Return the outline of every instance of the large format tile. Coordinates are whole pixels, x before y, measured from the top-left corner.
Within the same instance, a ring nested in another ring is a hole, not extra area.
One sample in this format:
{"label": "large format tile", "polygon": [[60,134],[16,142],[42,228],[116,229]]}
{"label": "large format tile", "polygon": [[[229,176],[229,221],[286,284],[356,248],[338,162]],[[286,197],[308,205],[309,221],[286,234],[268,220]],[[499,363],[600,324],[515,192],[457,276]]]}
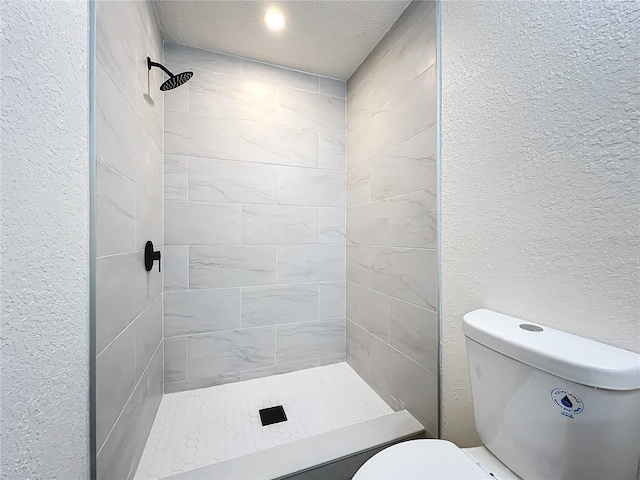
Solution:
{"label": "large format tile", "polygon": [[420,421],[430,433],[437,432],[438,416],[438,388],[437,375],[425,369],[392,347],[375,337],[371,337],[371,374],[374,378],[373,383],[382,386],[385,393],[393,398],[400,408],[406,409]]}
{"label": "large format tile", "polygon": [[330,244],[345,244],[346,240],[346,213],[344,207],[319,207],[319,243]]}
{"label": "large format tile", "polygon": [[347,318],[346,325],[346,359],[350,366],[367,382],[370,377],[370,359],[371,337],[370,333]]}
{"label": "large format tile", "polygon": [[313,244],[318,243],[319,233],[319,215],[318,208],[308,207],[273,205],[242,205],[242,244],[247,245],[270,245],[293,244]]}
{"label": "large format tile", "polygon": [[364,328],[372,334],[385,341],[389,341],[389,296],[380,293],[349,282],[347,282],[347,318]]}
{"label": "large format tile", "polygon": [[282,325],[276,326],[276,355],[277,363],[286,363],[327,356],[342,354],[345,350],[345,318],[340,319],[322,320],[317,321]]}
{"label": "large format tile", "polygon": [[135,329],[130,327],[123,332],[104,350],[96,357],[96,432],[98,445],[102,445],[108,434],[115,423],[118,416],[124,407],[139,377],[136,373],[135,353]]}
{"label": "large format tile", "polygon": [[379,155],[371,160],[371,199],[381,199],[425,189],[437,187],[437,161],[436,156],[437,150],[436,127],[433,126]]}
{"label": "large format tile", "polygon": [[390,344],[401,352],[432,372],[437,375],[438,350],[437,325],[437,315],[435,311],[422,308],[391,297],[390,302]]}
{"label": "large format tile", "polygon": [[136,374],[138,378],[147,367],[163,338],[163,307],[162,296],[158,296],[145,311],[138,316],[132,326],[135,338],[136,358]]}
{"label": "large format tile", "polygon": [[97,162],[97,191],[96,232],[97,256],[129,252],[135,250],[135,183],[102,162]]}
{"label": "large format tile", "polygon": [[277,122],[281,124],[314,130],[327,133],[344,134],[345,126],[345,100],[339,98],[286,88],[278,87]]}
{"label": "large format tile", "polygon": [[162,285],[162,275],[155,268],[150,272],[146,272],[144,268],[144,251],[137,251],[129,253],[98,258],[96,262],[96,348],[99,353],[109,343],[128,325],[161,293]]}
{"label": "large format tile", "polygon": [[164,338],[164,380],[165,384],[176,382],[186,381],[187,379],[186,363],[187,353],[187,343],[186,336],[181,337]]}
{"label": "large format tile", "polygon": [[389,206],[388,201],[384,200],[347,208],[347,239],[349,244],[360,245],[388,245],[389,241]]}
{"label": "large format tile", "polygon": [[318,290],[319,294],[318,301],[318,318],[322,319],[333,318],[344,318],[346,315],[346,286],[344,281],[339,281],[337,282],[323,282],[318,284]]}
{"label": "large format tile", "polygon": [[355,88],[350,88],[347,99],[347,127],[349,131],[353,129],[371,116],[372,112],[371,105],[371,74],[366,74],[361,81]]}
{"label": "large format tile", "polygon": [[209,378],[255,368],[273,365],[275,364],[275,327],[262,327],[258,328],[242,329],[187,337],[187,358],[188,380],[192,381]]}
{"label": "large format tile", "polygon": [[242,126],[242,161],[305,167],[318,167],[318,133],[314,131],[278,125],[245,121]]}
{"label": "large format tile", "polygon": [[371,173],[370,162],[367,161],[347,171],[346,192],[346,201],[348,207],[364,204],[369,202],[372,200],[371,191]]}
{"label": "large format tile", "polygon": [[257,81],[266,82],[312,92],[318,92],[319,84],[319,80],[318,76],[273,65],[254,61],[242,58],[242,75],[243,79]]}
{"label": "large format tile", "polygon": [[437,220],[436,189],[430,189],[389,198],[389,245],[396,246],[426,248],[437,248]]}
{"label": "large format tile", "polygon": [[196,156],[232,160],[240,160],[241,142],[241,120],[229,118],[222,118],[193,113],[167,110],[165,114],[165,154]]}
{"label": "large format tile", "polygon": [[318,133],[318,168],[344,171],[346,163],[346,136],[342,135],[325,133]]}
{"label": "large format tile", "polygon": [[437,267],[437,250],[427,250],[404,248],[372,247],[371,252],[371,287],[376,290],[417,305],[432,309],[436,309]]}
{"label": "large format tile", "polygon": [[164,155],[164,200],[187,200],[188,180],[188,157],[184,156]]}
{"label": "large format tile", "polygon": [[370,257],[370,246],[346,245],[346,270],[347,280],[364,287],[369,287],[370,285],[371,272]]}
{"label": "large format tile", "polygon": [[219,117],[226,117],[272,123],[276,121],[276,87],[262,82],[244,80],[229,76],[200,70],[195,70],[193,79],[188,83],[189,93],[189,112],[213,115]]}
{"label": "large format tile", "polygon": [[165,205],[165,245],[239,245],[241,241],[241,204],[220,204],[189,202],[167,201]]}
{"label": "large format tile", "polygon": [[325,77],[320,77],[319,89],[319,93],[323,94],[337,97],[342,98],[346,97],[346,81]]}
{"label": "large format tile", "polygon": [[291,167],[277,167],[277,199],[279,204],[318,206],[345,206],[345,196],[344,173],[339,171]]}
{"label": "large format tile", "polygon": [[318,284],[303,284],[301,285],[290,285],[242,288],[242,327],[254,327],[314,320],[318,318]]}
{"label": "large format tile", "polygon": [[200,246],[198,247],[190,247],[189,270],[189,281],[191,289],[203,289],[229,287],[270,285],[276,283],[276,247],[270,246]]}
{"label": "large format tile", "polygon": [[198,158],[191,157],[189,161],[188,176],[188,192],[190,201],[229,202],[271,204],[276,202],[276,167],[269,165],[258,165],[249,163]]}
{"label": "large format tile", "polygon": [[240,327],[240,289],[197,290],[170,292],[164,293],[164,333],[165,337],[193,334],[205,333],[235,329]]}
{"label": "large format tile", "polygon": [[163,212],[162,199],[143,188],[136,186],[136,220],[135,225],[136,249],[144,249],[147,241],[152,241],[155,249],[161,249],[163,242],[162,230],[163,222]]}
{"label": "large format tile", "polygon": [[218,73],[240,77],[241,73],[241,59],[236,57],[180,45],[172,43],[164,42],[164,59],[165,63],[178,67],[182,70],[205,70]]}
{"label": "large format tile", "polygon": [[189,289],[189,247],[185,245],[179,246],[164,246],[162,257],[163,261],[164,291],[185,290]]}
{"label": "large format tile", "polygon": [[390,104],[388,103],[375,112],[355,127],[349,129],[347,143],[347,168],[352,168],[381,153],[386,150],[391,146],[391,131],[393,127],[390,123],[391,117]]}
{"label": "large format tile", "polygon": [[345,247],[338,245],[285,245],[278,246],[277,261],[277,283],[282,284],[344,280],[345,272]]}

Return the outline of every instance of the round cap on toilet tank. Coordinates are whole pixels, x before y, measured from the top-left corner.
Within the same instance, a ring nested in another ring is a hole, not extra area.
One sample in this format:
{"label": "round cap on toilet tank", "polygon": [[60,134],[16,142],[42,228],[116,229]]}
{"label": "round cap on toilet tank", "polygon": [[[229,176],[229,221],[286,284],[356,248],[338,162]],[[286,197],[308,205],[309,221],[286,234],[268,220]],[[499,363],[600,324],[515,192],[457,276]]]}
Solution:
{"label": "round cap on toilet tank", "polygon": [[[480,309],[467,313],[463,318],[463,330],[466,337],[504,355],[561,378],[592,387],[613,390],[633,390],[640,389],[640,355],[638,354],[545,326],[484,309]],[[531,327],[521,328],[523,324]]]}

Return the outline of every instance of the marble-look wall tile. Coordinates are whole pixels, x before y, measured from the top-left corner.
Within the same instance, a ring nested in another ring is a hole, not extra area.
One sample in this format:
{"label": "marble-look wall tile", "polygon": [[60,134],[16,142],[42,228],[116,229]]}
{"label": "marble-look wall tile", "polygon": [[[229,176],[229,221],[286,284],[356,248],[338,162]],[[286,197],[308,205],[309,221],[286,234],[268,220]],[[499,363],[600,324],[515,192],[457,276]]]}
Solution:
{"label": "marble-look wall tile", "polygon": [[357,87],[350,89],[347,99],[347,127],[350,132],[352,130],[371,116],[372,112],[371,105],[371,76],[369,72],[367,74],[357,86]]}
{"label": "marble-look wall tile", "polygon": [[138,379],[135,366],[135,329],[131,327],[126,329],[106,348],[96,357],[96,432],[98,445],[102,445],[112,427],[130,395]]}
{"label": "marble-look wall tile", "polygon": [[370,287],[371,271],[370,246],[346,245],[346,263],[347,279],[351,282],[355,283],[363,287]]}
{"label": "marble-look wall tile", "polygon": [[186,201],[188,197],[187,193],[188,189],[188,157],[184,156],[164,155],[164,200],[182,200]]}
{"label": "marble-look wall tile", "polygon": [[276,340],[275,327],[260,327],[199,335],[187,337],[187,348],[188,354],[187,363],[188,381],[200,380],[250,369],[268,366],[275,364],[275,344]]}
{"label": "marble-look wall tile", "polygon": [[250,162],[307,167],[318,167],[318,133],[314,131],[272,124],[244,121],[242,127],[242,160]]}
{"label": "marble-look wall tile", "polygon": [[215,117],[207,115],[185,112],[166,110],[165,115],[165,154],[196,156],[230,160],[241,160],[241,121],[236,119]]}
{"label": "marble-look wall tile", "polygon": [[436,375],[438,371],[438,364],[437,315],[435,311],[422,308],[394,298],[390,296],[390,344],[404,354]]}
{"label": "marble-look wall tile", "polygon": [[205,333],[229,330],[240,328],[241,322],[240,289],[220,289],[218,290],[197,290],[170,292],[164,293],[164,333],[165,337]]}
{"label": "marble-look wall tile", "polygon": [[352,168],[358,165],[388,149],[391,145],[391,133],[394,128],[391,124],[391,104],[387,103],[359,124],[348,131],[347,152],[347,168]]}
{"label": "marble-look wall tile", "polygon": [[156,249],[160,248],[163,242],[162,233],[162,199],[139,186],[136,186],[136,210],[135,233],[136,241],[135,245],[136,249],[144,249],[147,241],[152,241]]}
{"label": "marble-look wall tile", "polygon": [[345,244],[346,240],[346,220],[344,207],[319,207],[319,243],[330,244]]}
{"label": "marble-look wall tile", "polygon": [[318,310],[318,318],[322,319],[335,318],[344,318],[346,315],[346,285],[344,281],[337,282],[323,282],[318,284],[319,299]]}
{"label": "marble-look wall tile", "polygon": [[[164,106],[165,110],[185,111],[184,112],[189,111],[189,87],[184,88],[175,88],[175,89],[163,92],[164,98]],[[165,66],[172,72],[182,71],[181,67],[170,64],[165,61]]]}
{"label": "marble-look wall tile", "polygon": [[403,248],[371,247],[371,287],[376,290],[417,305],[432,309],[436,309],[437,261],[437,252],[433,250]]}
{"label": "marble-look wall tile", "polygon": [[187,377],[186,367],[187,345],[186,337],[174,337],[172,338],[165,338],[164,343],[164,380],[165,384],[176,382],[186,381]]}
{"label": "marble-look wall tile", "polygon": [[318,206],[343,206],[345,202],[345,195],[344,174],[338,171],[290,167],[278,167],[277,174],[277,199],[279,204]]}
{"label": "marble-look wall tile", "polygon": [[424,425],[428,432],[432,433],[437,431],[438,417],[438,392],[437,375],[423,368],[401,353],[374,336],[371,339],[371,374],[376,378],[375,382],[382,385],[387,394],[393,396],[398,403],[400,408],[404,408],[410,411]]}
{"label": "marble-look wall tile", "polygon": [[244,286],[256,286],[276,284],[276,247],[270,246],[199,246],[190,248],[189,271],[190,289],[203,289]]}
{"label": "marble-look wall tile", "polygon": [[347,281],[347,318],[364,328],[372,334],[385,341],[389,341],[389,297],[376,291],[365,288]]}
{"label": "marble-look wall tile", "polygon": [[345,126],[344,112],[345,108],[345,100],[339,98],[286,88],[278,87],[277,122],[281,124],[314,130],[327,133],[344,134]]}
{"label": "marble-look wall tile", "polygon": [[371,173],[370,162],[365,162],[347,171],[346,196],[347,206],[350,207],[363,204],[368,203],[372,200],[371,191]]}
{"label": "marble-look wall tile", "polygon": [[174,393],[189,390],[205,388],[242,381],[241,372],[237,373],[234,373],[218,375],[205,375],[201,377],[188,378],[184,381],[179,381],[165,384],[164,389],[164,394]]}
{"label": "marble-look wall tile", "polygon": [[242,289],[242,327],[254,327],[315,320],[318,318],[318,284],[303,284],[299,285],[267,286],[263,287],[248,287]]}
{"label": "marble-look wall tile", "polygon": [[299,362],[295,362],[250,370],[242,372],[242,381],[258,378],[263,378],[267,376],[283,374],[319,366],[318,359],[313,359],[309,360],[304,360]]}
{"label": "marble-look wall tile", "polygon": [[345,318],[281,325],[276,326],[276,355],[277,363],[288,363],[307,359],[342,354],[345,349]]}
{"label": "marble-look wall tile", "polygon": [[388,245],[389,241],[389,206],[388,201],[384,200],[347,208],[347,215],[349,220],[347,226],[347,239],[349,244],[360,245]]}
{"label": "marble-look wall tile", "polygon": [[96,246],[98,256],[129,252],[135,250],[135,183],[107,165],[101,162],[97,162],[97,176]]}
{"label": "marble-look wall tile", "polygon": [[283,245],[277,247],[277,283],[284,284],[307,282],[338,281],[343,279],[345,274],[345,247],[338,245]]}
{"label": "marble-look wall tile", "polygon": [[318,140],[318,168],[325,169],[338,170],[344,173],[346,162],[346,136],[342,135],[325,133],[320,132]]}
{"label": "marble-look wall tile", "polygon": [[389,245],[396,246],[427,248],[437,248],[437,208],[436,189],[430,189],[389,198]]}
{"label": "marble-look wall tile", "polygon": [[346,98],[346,82],[342,80],[339,80],[326,77],[319,77],[319,93],[323,94],[337,97],[342,98]]}
{"label": "marble-look wall tile", "polygon": [[164,246],[162,258],[163,262],[164,286],[164,291],[187,290],[189,287],[189,247],[185,245],[183,246]]}
{"label": "marble-look wall tile", "polygon": [[146,368],[147,368],[163,338],[163,313],[162,296],[158,296],[145,311],[138,316],[132,326],[135,339],[135,346],[136,356],[135,367],[137,379],[141,376]]}
{"label": "marble-look wall tile", "polygon": [[346,348],[347,362],[360,376],[366,380],[370,379],[370,362],[371,334],[366,330],[347,318],[346,325]]}
{"label": "marble-look wall tile", "polygon": [[147,273],[144,268],[144,254],[141,250],[134,252],[97,258],[96,265],[96,349],[99,353],[161,293],[162,285],[162,275],[155,269]]}
{"label": "marble-look wall tile", "polygon": [[[318,244],[319,232],[319,212],[317,207],[307,207],[272,205],[242,205],[242,245],[275,245],[298,244]],[[321,209],[320,227],[325,227],[322,231],[325,238],[330,232],[331,224],[321,223],[324,218],[322,214],[324,209]]]}
{"label": "marble-look wall tile", "polygon": [[185,70],[205,70],[217,73],[234,76],[239,78],[241,75],[241,59],[237,57],[179,45],[173,43],[165,42],[164,47],[164,59],[165,63],[177,67],[176,70],[180,69]]}
{"label": "marble-look wall tile", "polygon": [[275,122],[276,112],[276,86],[254,80],[248,81],[229,76],[206,71],[196,70],[192,79],[188,84],[189,92],[189,112],[199,113],[221,117],[226,117],[264,122]]}
{"label": "marble-look wall tile", "polygon": [[242,58],[242,75],[243,79],[266,82],[311,92],[317,93],[319,88],[319,80],[318,76],[273,65],[250,60]]}
{"label": "marble-look wall tile", "polygon": [[276,167],[269,165],[259,165],[253,164],[193,157],[189,159],[188,189],[190,201],[272,204],[276,202]]}
{"label": "marble-look wall tile", "polygon": [[437,167],[436,158],[437,148],[437,127],[433,126],[385,152],[371,160],[371,198],[375,200],[426,189],[437,187]]}
{"label": "marble-look wall tile", "polygon": [[167,201],[165,205],[165,244],[170,245],[237,245],[241,244],[241,206],[237,204],[220,204],[189,202]]}

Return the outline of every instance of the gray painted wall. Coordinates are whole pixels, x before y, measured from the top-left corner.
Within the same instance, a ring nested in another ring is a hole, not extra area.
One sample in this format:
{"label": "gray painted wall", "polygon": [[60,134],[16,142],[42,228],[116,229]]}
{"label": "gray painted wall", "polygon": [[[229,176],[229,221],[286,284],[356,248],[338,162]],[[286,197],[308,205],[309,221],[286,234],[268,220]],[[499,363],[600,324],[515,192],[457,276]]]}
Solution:
{"label": "gray painted wall", "polygon": [[165,127],[165,292],[164,297],[165,393],[291,371],[345,360],[345,182],[344,178],[345,112],[345,83],[239,58],[165,43],[165,61],[173,71],[193,70],[196,74],[188,84],[166,94]]}
{"label": "gray painted wall", "polygon": [[432,436],[438,434],[437,281],[437,220],[436,205],[437,183],[436,154],[436,19],[434,2],[413,2],[348,81],[347,235],[347,358],[350,365],[395,409],[405,408],[420,420]]}
{"label": "gray painted wall", "polygon": [[0,472],[3,479],[36,478],[89,478],[89,322],[88,318],[89,290],[88,267],[89,199],[89,11],[87,1],[66,2],[48,1],[28,2],[3,0],[0,4],[2,24],[0,76],[1,102],[1,253],[0,293],[2,297],[1,338],[1,420],[2,442]]}
{"label": "gray painted wall", "polygon": [[640,353],[640,236],[639,89],[640,42],[638,24],[640,5],[636,2],[543,2],[479,1],[475,2],[442,2],[442,238],[443,312],[442,339],[443,437],[463,446],[477,444],[461,322],[463,313],[478,308],[487,308],[557,328]]}
{"label": "gray painted wall", "polygon": [[134,475],[163,392],[162,301],[162,277],[157,264],[151,273],[144,270],[143,250],[147,240],[152,240],[156,249],[162,250],[163,155],[163,96],[159,89],[165,75],[156,69],[147,75],[146,56],[162,60],[162,42],[153,7],[150,1],[101,1],[96,2],[97,28],[96,98],[96,169],[97,197],[96,240],[97,246],[96,277],[96,384],[97,458],[98,478],[130,478]]}

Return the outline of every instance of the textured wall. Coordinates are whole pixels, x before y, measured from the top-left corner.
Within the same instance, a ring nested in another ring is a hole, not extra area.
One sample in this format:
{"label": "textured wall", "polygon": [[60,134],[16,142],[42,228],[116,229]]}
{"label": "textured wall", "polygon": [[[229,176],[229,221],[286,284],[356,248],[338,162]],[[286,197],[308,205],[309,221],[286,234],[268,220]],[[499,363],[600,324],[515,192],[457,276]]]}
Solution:
{"label": "textured wall", "polygon": [[464,312],[482,307],[541,323],[636,352],[640,351],[640,244],[640,170],[638,140],[639,87],[638,2],[454,2],[442,3],[442,260],[443,290],[442,361],[442,435],[462,446],[477,444],[461,323]]}
{"label": "textured wall", "polygon": [[165,131],[165,226],[166,262],[164,305],[165,362],[165,392],[170,392],[276,374],[345,359],[345,182],[344,177],[345,83],[252,61],[167,43],[165,47],[165,61],[172,71],[194,70],[194,78],[186,85],[166,94]]}
{"label": "textured wall", "polygon": [[159,89],[165,75],[156,69],[148,76],[146,56],[162,60],[162,42],[152,4],[148,1],[100,1],[96,3],[97,27],[96,101],[96,171],[97,193],[96,230],[97,257],[96,264],[96,405],[98,478],[132,478],[139,460],[163,392],[162,306],[162,277],[156,264],[152,272],[145,271],[142,251],[147,240],[152,240],[156,249],[162,249],[163,146],[163,96]]}
{"label": "textured wall", "polygon": [[1,478],[89,478],[89,438],[88,401],[89,379],[88,267],[89,199],[88,68],[88,2],[40,1],[36,2],[4,1],[0,4],[2,24],[0,77],[2,138],[1,193],[2,216],[0,292],[2,296],[1,341],[1,419],[2,443],[0,473]]}
{"label": "textured wall", "polygon": [[437,279],[436,148],[436,11],[434,2],[413,2],[348,82],[347,236],[347,357],[350,364],[393,408],[406,408],[421,421],[432,435],[438,435],[437,337],[436,290]]}

